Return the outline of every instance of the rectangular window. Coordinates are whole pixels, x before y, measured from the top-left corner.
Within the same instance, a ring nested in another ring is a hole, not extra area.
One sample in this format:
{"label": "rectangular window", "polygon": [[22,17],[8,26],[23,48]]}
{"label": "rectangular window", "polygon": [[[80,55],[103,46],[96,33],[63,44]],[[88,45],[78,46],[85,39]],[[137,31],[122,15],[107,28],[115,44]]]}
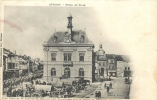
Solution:
{"label": "rectangular window", "polygon": [[80,53],[79,56],[79,61],[84,61],[84,53]]}
{"label": "rectangular window", "polygon": [[68,53],[68,61],[71,61],[71,53]]}
{"label": "rectangular window", "polygon": [[128,67],[128,70],[130,70],[130,67]]}
{"label": "rectangular window", "polygon": [[51,56],[51,61],[56,61],[56,53],[52,53]]}
{"label": "rectangular window", "polygon": [[64,56],[64,61],[67,61],[67,53],[65,53]]}
{"label": "rectangular window", "polygon": [[72,54],[70,53],[64,53],[64,61],[71,61],[71,58]]}
{"label": "rectangular window", "polygon": [[125,70],[127,70],[127,67],[125,67]]}

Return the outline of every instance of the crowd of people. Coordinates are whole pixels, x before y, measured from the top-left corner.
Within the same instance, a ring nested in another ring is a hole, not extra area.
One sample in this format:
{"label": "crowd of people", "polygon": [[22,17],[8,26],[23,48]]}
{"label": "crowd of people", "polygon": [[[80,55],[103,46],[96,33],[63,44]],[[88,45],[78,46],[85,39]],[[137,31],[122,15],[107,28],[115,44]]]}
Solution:
{"label": "crowd of people", "polygon": [[[60,87],[56,86],[56,84],[49,83],[42,80],[41,81],[42,73],[36,72],[37,73],[32,73],[29,75],[25,76],[21,76],[18,78],[14,78],[6,80],[3,81],[3,89],[4,89],[3,93],[7,95],[7,97],[46,97],[44,96],[55,97],[62,96],[67,97],[71,97],[73,94],[78,92],[78,90],[85,90],[88,81],[85,81],[81,79],[78,81],[72,81],[72,83],[70,84],[65,84],[64,81]],[[42,86],[44,85],[50,86],[50,90],[43,89],[47,86]],[[37,84],[40,88],[42,87],[42,89],[37,89],[36,88]]]}
{"label": "crowd of people", "polygon": [[17,79],[16,77],[5,80],[3,80],[3,93],[5,94],[6,93],[8,97],[12,97],[21,96],[21,93],[22,89],[21,88],[23,87],[19,88],[19,85],[23,83],[24,82],[32,82],[30,81],[34,80],[38,78],[41,78],[43,74],[39,71],[37,71],[29,75],[23,76],[19,76]]}

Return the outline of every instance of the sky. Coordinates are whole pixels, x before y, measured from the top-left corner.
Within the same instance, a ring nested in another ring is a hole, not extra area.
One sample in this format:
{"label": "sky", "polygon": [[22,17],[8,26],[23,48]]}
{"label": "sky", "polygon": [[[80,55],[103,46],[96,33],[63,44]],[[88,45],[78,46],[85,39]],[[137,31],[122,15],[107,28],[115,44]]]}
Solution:
{"label": "sky", "polygon": [[4,17],[5,21],[4,28],[4,48],[9,49],[14,52],[16,49],[16,53],[22,55],[26,54],[27,55],[32,57],[33,58],[39,58],[43,59],[43,49],[42,44],[50,38],[52,34],[56,31],[67,31],[67,24],[68,22],[67,17],[70,12],[73,17],[73,22],[72,20],[73,26],[73,30],[85,30],[89,39],[93,42],[95,46],[94,50],[98,50],[99,44],[102,43],[103,47],[106,52],[106,53],[115,54],[124,54],[125,50],[121,50],[121,48],[120,48],[116,50],[114,49],[117,48],[121,45],[117,41],[112,39],[108,36],[106,35],[110,34],[101,29],[106,28],[108,28],[106,26],[102,26],[100,22],[99,21],[99,17],[97,16],[97,12],[91,7],[82,8],[78,7],[79,8],[63,7],[65,8],[57,7],[52,8],[50,7],[24,7],[8,6],[4,8]]}
{"label": "sky", "polygon": [[[56,31],[67,31],[67,24],[68,22],[67,17],[70,12],[73,17],[73,30],[85,30],[86,28],[86,33],[89,39],[93,42],[95,46],[94,51],[98,50],[100,42],[103,46],[104,51],[105,50],[106,54],[116,54],[129,55],[130,46],[132,46],[133,39],[137,39],[135,38],[129,38],[133,35],[137,33],[129,33],[133,30],[137,30],[135,29],[139,27],[134,27],[131,22],[132,20],[137,21],[140,17],[138,19],[139,12],[137,8],[132,7],[128,10],[130,11],[121,8],[122,5],[117,5],[120,6],[116,8],[116,4],[114,5],[107,6],[102,10],[101,8],[87,7],[50,7],[42,6],[44,7],[36,6],[5,6],[4,9],[4,18],[5,22],[4,27],[4,45],[3,45],[6,49],[10,49],[11,51],[15,51],[16,49],[16,53],[20,55],[27,55],[32,57],[33,58],[39,58],[43,59],[43,48],[42,44],[50,38],[52,34]],[[129,13],[132,12],[134,13]]]}

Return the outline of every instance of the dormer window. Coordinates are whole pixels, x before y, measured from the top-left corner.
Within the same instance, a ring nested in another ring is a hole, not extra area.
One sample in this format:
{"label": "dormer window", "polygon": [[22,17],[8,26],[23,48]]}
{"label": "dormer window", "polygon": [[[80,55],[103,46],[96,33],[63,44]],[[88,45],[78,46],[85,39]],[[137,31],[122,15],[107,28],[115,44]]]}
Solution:
{"label": "dormer window", "polygon": [[71,42],[71,34],[69,34],[68,37],[68,42],[67,40],[68,43]]}
{"label": "dormer window", "polygon": [[82,35],[81,34],[80,42],[83,43],[84,43],[84,41],[85,37]]}
{"label": "dormer window", "polygon": [[57,36],[54,36],[54,41],[56,44],[57,40]]}

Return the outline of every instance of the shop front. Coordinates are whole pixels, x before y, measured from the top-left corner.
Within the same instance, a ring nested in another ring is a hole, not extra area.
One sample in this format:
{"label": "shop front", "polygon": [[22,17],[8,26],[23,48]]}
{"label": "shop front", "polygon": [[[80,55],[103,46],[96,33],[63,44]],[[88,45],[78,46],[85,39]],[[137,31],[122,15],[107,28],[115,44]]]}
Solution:
{"label": "shop front", "polygon": [[108,71],[108,76],[116,77],[117,73],[116,75],[116,71]]}

